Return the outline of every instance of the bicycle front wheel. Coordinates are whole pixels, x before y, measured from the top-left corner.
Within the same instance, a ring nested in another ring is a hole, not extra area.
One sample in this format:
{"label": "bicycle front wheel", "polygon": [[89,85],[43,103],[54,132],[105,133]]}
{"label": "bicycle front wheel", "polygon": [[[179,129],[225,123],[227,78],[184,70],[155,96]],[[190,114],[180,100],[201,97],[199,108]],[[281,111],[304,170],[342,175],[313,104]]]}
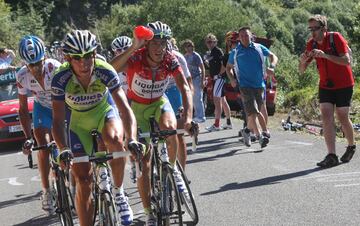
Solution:
{"label": "bicycle front wheel", "polygon": [[56,205],[57,208],[56,211],[59,217],[62,226],[74,226],[73,222],[71,208],[69,200],[70,194],[65,184],[65,177],[64,173],[60,170],[56,170],[56,193],[57,198]]}
{"label": "bicycle front wheel", "polygon": [[185,206],[185,209],[188,214],[192,220],[192,223],[195,225],[199,222],[198,213],[194,198],[189,184],[189,181],[179,162],[180,161],[176,161],[177,167],[181,174],[181,176],[185,184],[185,186],[187,190],[186,192],[180,192],[180,196],[182,204]]}
{"label": "bicycle front wheel", "polygon": [[118,224],[118,217],[117,219],[115,204],[111,194],[108,192],[104,192],[102,191],[99,195],[98,206],[99,204],[98,211],[98,225],[101,226],[117,226]]}
{"label": "bicycle front wheel", "polygon": [[181,201],[177,187],[174,177],[173,168],[168,164],[164,164],[162,172],[163,173],[162,178],[162,187],[160,207],[161,207],[161,219],[158,219],[159,225],[165,225],[163,226],[174,225],[183,225],[182,218]]}

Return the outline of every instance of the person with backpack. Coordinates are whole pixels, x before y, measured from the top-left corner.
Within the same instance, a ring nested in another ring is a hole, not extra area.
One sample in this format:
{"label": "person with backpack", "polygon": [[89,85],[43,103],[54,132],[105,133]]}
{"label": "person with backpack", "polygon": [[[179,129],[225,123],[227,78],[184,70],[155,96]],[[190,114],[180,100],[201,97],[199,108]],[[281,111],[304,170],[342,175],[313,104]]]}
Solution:
{"label": "person with backpack", "polygon": [[335,112],[347,140],[348,145],[344,154],[340,159],[343,163],[349,162],[352,158],[355,152],[356,148],[354,141],[354,136],[352,123],[349,117],[349,113],[354,84],[354,78],[352,73],[351,64],[350,48],[348,46],[347,42],[341,34],[337,32],[331,32],[327,31],[327,18],[322,15],[314,15],[308,19],[308,28],[311,33],[311,37],[307,43],[305,52],[301,54],[299,68],[300,73],[304,72],[311,61],[315,59],[320,77],[319,86],[319,101],[323,127],[323,131],[328,153],[323,161],[316,163],[320,167],[332,167],[338,165],[339,161],[336,152],[335,146],[336,136],[334,114]]}
{"label": "person with backpack", "polygon": [[[269,136],[264,117],[260,111],[261,107],[263,104],[263,94],[265,85],[264,78],[266,71],[273,70],[278,60],[277,56],[264,46],[253,42],[250,27],[244,26],[239,29],[239,36],[240,42],[230,53],[226,68],[226,72],[231,81],[232,86],[235,87],[237,82],[238,82],[242,99],[247,117],[247,123],[248,129],[244,130],[242,134],[246,146],[251,146],[250,131],[253,131],[259,141],[261,148],[266,147],[269,142]],[[265,57],[269,56],[270,64],[267,69],[265,65]],[[235,70],[236,77],[233,75]],[[261,132],[258,128],[261,127]]]}

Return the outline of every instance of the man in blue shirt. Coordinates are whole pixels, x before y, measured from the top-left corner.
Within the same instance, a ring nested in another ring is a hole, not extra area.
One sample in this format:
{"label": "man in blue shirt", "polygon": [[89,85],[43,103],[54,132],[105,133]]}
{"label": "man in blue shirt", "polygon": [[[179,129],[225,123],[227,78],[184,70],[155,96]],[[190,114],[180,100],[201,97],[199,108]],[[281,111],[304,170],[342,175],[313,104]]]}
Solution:
{"label": "man in blue shirt", "polygon": [[[264,76],[267,70],[273,70],[278,60],[278,58],[264,46],[260,44],[251,41],[252,35],[249,27],[241,27],[239,31],[240,44],[236,48],[231,51],[228,62],[226,67],[226,71],[231,81],[232,86],[235,87],[237,82],[239,83],[240,90],[247,118],[248,129],[243,130],[244,141],[247,146],[251,146],[250,133],[251,129],[259,139],[259,142],[262,148],[268,146],[269,138],[264,117],[259,110],[263,104],[263,94],[265,85],[264,82]],[[265,57],[269,57],[270,63],[269,68],[265,68]],[[261,134],[258,128],[257,121],[258,121],[262,130]],[[235,70],[236,80],[234,76],[233,70]]]}

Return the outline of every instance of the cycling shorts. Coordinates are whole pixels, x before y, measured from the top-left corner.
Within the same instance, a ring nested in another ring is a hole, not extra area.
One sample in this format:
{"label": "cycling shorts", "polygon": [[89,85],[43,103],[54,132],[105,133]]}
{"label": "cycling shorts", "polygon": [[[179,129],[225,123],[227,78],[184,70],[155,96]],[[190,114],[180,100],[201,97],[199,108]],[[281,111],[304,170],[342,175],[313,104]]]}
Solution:
{"label": "cycling shorts", "polygon": [[100,134],[103,129],[106,122],[110,120],[120,120],[118,110],[114,104],[112,99],[109,94],[107,101],[103,101],[95,107],[87,111],[83,111],[69,110],[67,116],[67,121],[69,122],[68,129],[68,137],[71,150],[75,153],[80,153],[84,154],[91,155],[94,149],[93,139],[91,135],[91,130],[96,129]]}
{"label": "cycling shorts", "polygon": [[42,106],[41,104],[36,101],[34,101],[33,114],[33,120],[34,128],[46,128],[51,129],[52,127],[52,109]]}
{"label": "cycling shorts", "polygon": [[319,88],[319,102],[322,103],[331,103],[335,105],[337,106],[335,107],[348,107],[351,105],[351,101],[353,93],[353,87],[349,87],[345,88],[332,90],[327,89]]}
{"label": "cycling shorts", "polygon": [[[143,104],[133,101],[131,101],[131,107],[133,111],[136,118],[138,127],[140,127],[141,131],[141,132],[145,133],[150,131],[150,117],[154,116],[157,123],[158,122],[159,124],[160,117],[163,113],[168,112],[172,112],[170,113],[174,114],[174,112],[168,99],[163,96],[159,100],[154,102],[150,104]],[[149,138],[146,138],[146,141],[149,142]]]}
{"label": "cycling shorts", "polygon": [[226,82],[225,78],[221,77],[218,77],[218,78],[214,80],[213,92],[213,96],[216,97],[221,97],[225,96],[224,90],[224,86]]}
{"label": "cycling shorts", "polygon": [[178,111],[181,106],[182,108],[182,97],[180,92],[176,86],[174,86],[172,87],[167,89],[165,93],[177,117],[178,117],[178,115],[179,111]]}

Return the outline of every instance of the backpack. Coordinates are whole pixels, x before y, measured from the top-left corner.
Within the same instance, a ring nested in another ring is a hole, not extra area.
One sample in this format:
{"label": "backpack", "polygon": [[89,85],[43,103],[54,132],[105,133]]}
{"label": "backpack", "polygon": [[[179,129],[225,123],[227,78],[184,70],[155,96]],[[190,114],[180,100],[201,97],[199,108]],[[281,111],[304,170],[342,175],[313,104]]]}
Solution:
{"label": "backpack", "polygon": [[[338,52],[337,52],[334,40],[334,32],[327,32],[329,33],[329,37],[330,47],[332,51],[332,55],[339,56]],[[353,65],[353,59],[352,52],[351,48],[350,48],[347,43],[347,48],[350,58],[350,64],[352,68]],[[317,47],[317,42],[315,41],[313,41],[312,46],[313,49],[316,49]]]}

